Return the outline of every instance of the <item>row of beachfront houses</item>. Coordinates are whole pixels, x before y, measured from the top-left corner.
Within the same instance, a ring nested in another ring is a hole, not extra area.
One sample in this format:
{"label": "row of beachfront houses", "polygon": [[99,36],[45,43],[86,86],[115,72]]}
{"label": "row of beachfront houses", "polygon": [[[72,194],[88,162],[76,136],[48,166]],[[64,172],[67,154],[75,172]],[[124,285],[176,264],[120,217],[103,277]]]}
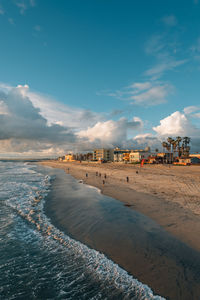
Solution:
{"label": "row of beachfront houses", "polygon": [[114,149],[108,149],[104,148],[94,149],[93,152],[85,153],[73,154],[71,153],[57,159],[60,161],[67,162],[77,161],[81,162],[82,161],[87,161],[103,163],[104,162],[111,162],[132,163],[139,163],[144,160],[147,163],[153,164],[158,163],[166,163],[183,164],[187,165],[192,163],[197,164],[195,163],[200,163],[200,154],[191,154],[190,157],[184,158],[179,158],[175,157],[172,153],[158,152],[159,151],[152,152],[149,146],[147,148],[140,150],[133,150],[116,148]]}
{"label": "row of beachfront houses", "polygon": [[150,148],[146,148],[145,150],[130,150],[126,149],[124,150],[119,148],[111,149],[102,148],[98,149],[94,149],[93,152],[88,153],[84,154],[71,154],[71,153],[64,156],[57,158],[61,161],[67,162],[68,161],[81,161],[112,162],[139,162],[143,159],[146,159],[151,155]]}
{"label": "row of beachfront houses", "polygon": [[124,150],[119,148],[111,149],[102,148],[98,149],[94,149],[93,152],[91,152],[84,154],[71,154],[71,153],[64,156],[57,158],[61,161],[67,162],[68,161],[84,161],[105,162],[139,162],[143,159],[147,159],[152,153],[151,154],[150,149],[149,147],[144,150],[127,150],[129,149]]}
{"label": "row of beachfront houses", "polygon": [[133,150],[116,148],[114,149],[109,149],[103,148],[95,149],[91,152],[84,154],[71,154],[71,153],[64,156],[57,158],[61,161],[67,162],[68,161],[84,161],[105,162],[116,162],[133,163],[137,163],[142,161],[143,160],[147,161],[151,156],[151,158],[159,156],[165,158],[167,154],[157,153],[152,153],[150,147],[148,147],[143,150]]}

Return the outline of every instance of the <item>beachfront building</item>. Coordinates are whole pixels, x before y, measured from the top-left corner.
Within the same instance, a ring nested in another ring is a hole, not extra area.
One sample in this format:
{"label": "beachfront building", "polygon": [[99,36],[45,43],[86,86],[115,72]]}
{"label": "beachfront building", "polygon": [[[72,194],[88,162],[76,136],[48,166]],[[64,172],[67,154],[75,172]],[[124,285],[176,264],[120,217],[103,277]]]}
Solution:
{"label": "beachfront building", "polygon": [[93,160],[102,161],[113,161],[114,156],[114,152],[113,149],[108,149],[103,148],[99,149],[94,149],[93,154]]}
{"label": "beachfront building", "polygon": [[71,154],[67,154],[66,156],[65,154],[65,157],[63,161],[65,162],[69,162],[77,160],[76,159],[75,155]]}
{"label": "beachfront building", "polygon": [[156,154],[157,159],[159,162],[160,163],[171,163],[172,159],[172,154],[168,152],[169,153],[162,152],[160,152]]}
{"label": "beachfront building", "polygon": [[123,153],[123,162],[127,163],[128,162],[130,161],[130,151],[128,152]]}
{"label": "beachfront building", "polygon": [[150,151],[150,149],[146,150],[132,150],[130,153],[129,157],[129,161],[132,163],[140,162],[144,159],[147,160],[151,154]]}
{"label": "beachfront building", "polygon": [[189,157],[192,158],[196,158],[200,159],[200,153],[196,153],[194,154],[190,154]]}
{"label": "beachfront building", "polygon": [[126,154],[129,154],[130,152],[130,150],[124,150],[119,148],[115,148],[114,151],[114,162],[123,162],[125,158],[127,158]]}
{"label": "beachfront building", "polygon": [[93,158],[93,153],[89,152],[90,153],[78,153],[75,155],[75,159],[78,161],[91,161]]}
{"label": "beachfront building", "polygon": [[190,165],[193,164],[200,164],[200,158],[199,158],[195,156],[193,157],[183,158],[179,158],[178,163],[173,163],[176,164]]}

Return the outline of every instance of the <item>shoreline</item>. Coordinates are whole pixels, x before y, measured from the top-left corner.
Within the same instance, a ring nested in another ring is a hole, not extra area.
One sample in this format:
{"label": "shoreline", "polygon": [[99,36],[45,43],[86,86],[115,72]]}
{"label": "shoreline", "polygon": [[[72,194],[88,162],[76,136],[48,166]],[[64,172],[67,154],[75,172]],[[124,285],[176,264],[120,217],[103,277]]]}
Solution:
{"label": "shoreline", "polygon": [[[84,183],[98,188],[102,194],[109,196],[118,200],[126,206],[147,216],[153,220],[171,234],[194,249],[200,252],[200,238],[199,234],[200,226],[200,212],[195,213],[187,207],[190,199],[186,202],[186,196],[183,197],[183,201],[184,205],[175,201],[163,197],[163,191],[155,191],[152,193],[146,187],[145,192],[141,192],[141,186],[138,192],[136,189],[136,182],[132,179],[131,175],[143,180],[142,184],[147,185],[145,181],[145,177],[149,177],[148,170],[141,169],[137,166],[116,165],[112,166],[105,164],[102,165],[96,164],[61,163],[52,161],[38,163],[47,166],[62,169],[67,173],[69,167],[69,173],[78,180],[83,180]],[[172,179],[176,176],[177,177],[182,171],[178,166],[178,175],[176,173],[177,170],[167,169],[167,177],[171,177],[169,173],[170,170]],[[102,172],[101,177],[96,176],[96,172]],[[129,183],[126,182],[126,175],[129,174]],[[152,181],[157,180],[156,175],[153,174]],[[166,183],[166,187],[170,189],[170,185]],[[104,179],[105,181],[105,185],[101,184]],[[107,179],[103,177],[106,172]],[[200,211],[200,198],[198,203]],[[198,167],[197,178],[200,168]],[[130,173],[134,171],[134,176]],[[139,174],[135,173],[137,170]],[[88,177],[85,176],[87,172]],[[162,176],[159,173],[158,176]],[[187,172],[191,170],[186,170]],[[158,187],[160,189],[159,184]]]}
{"label": "shoreline", "polygon": [[[65,175],[66,168],[62,171],[54,165],[56,177],[52,183],[52,188],[47,196],[45,204],[45,213],[51,219],[52,224],[64,232],[72,238],[81,242],[91,248],[103,253],[114,262],[120,266],[131,275],[142,283],[148,285],[156,294],[171,300],[174,299],[180,300],[197,299],[200,292],[200,253],[196,251],[168,233],[164,230],[156,223],[144,215],[139,213],[135,210],[125,206],[123,202],[106,196],[89,186],[78,183],[70,171],[70,176]],[[87,180],[91,174],[88,173]],[[81,174],[76,174],[80,178]]]}

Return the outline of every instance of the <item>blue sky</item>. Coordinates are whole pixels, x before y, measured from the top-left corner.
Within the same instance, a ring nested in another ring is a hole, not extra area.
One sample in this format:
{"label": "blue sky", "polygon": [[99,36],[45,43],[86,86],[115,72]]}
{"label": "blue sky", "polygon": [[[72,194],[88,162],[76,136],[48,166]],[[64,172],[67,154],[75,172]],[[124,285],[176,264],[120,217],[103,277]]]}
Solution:
{"label": "blue sky", "polygon": [[[76,111],[91,111],[91,122],[83,126],[85,131],[81,136],[85,138],[94,131],[95,124],[93,117],[105,127],[104,123],[109,121],[120,122],[120,118],[125,118],[127,122],[132,122],[134,117],[141,119],[141,126],[137,126],[132,134],[133,127],[127,126],[127,137],[132,138],[139,135],[146,135],[160,136],[180,134],[184,135],[191,134],[196,138],[199,134],[200,120],[199,106],[200,52],[200,4],[198,0],[170,0],[166,1],[154,0],[128,0],[124,1],[118,0],[42,0],[0,0],[0,34],[1,38],[0,57],[0,80],[2,86],[13,87],[25,84],[29,86],[29,98],[32,102],[31,95],[40,95],[41,104],[37,102],[40,111],[44,110],[43,99],[49,99],[53,101],[56,109],[62,105],[67,105],[63,109],[76,118]],[[169,117],[176,112],[180,112],[163,123],[171,129],[167,132],[166,127],[158,128],[163,125],[159,122]],[[83,130],[81,123],[75,129],[76,133]],[[175,117],[179,128],[173,132]],[[50,116],[42,114],[49,122]]]}

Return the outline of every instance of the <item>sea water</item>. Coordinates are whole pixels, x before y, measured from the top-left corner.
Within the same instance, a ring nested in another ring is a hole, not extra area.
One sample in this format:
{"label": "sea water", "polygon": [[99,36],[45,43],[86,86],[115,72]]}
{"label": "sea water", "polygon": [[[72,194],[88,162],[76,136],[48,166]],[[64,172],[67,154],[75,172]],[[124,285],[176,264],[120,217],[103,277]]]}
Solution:
{"label": "sea water", "polygon": [[88,247],[82,243],[71,238],[53,225],[44,212],[44,208],[45,198],[51,189],[51,183],[53,179],[47,174],[41,173],[36,166],[23,162],[6,162],[0,161],[0,299],[146,299],[164,299],[159,296],[155,296],[149,287],[143,284],[131,276],[124,270],[101,253]]}

